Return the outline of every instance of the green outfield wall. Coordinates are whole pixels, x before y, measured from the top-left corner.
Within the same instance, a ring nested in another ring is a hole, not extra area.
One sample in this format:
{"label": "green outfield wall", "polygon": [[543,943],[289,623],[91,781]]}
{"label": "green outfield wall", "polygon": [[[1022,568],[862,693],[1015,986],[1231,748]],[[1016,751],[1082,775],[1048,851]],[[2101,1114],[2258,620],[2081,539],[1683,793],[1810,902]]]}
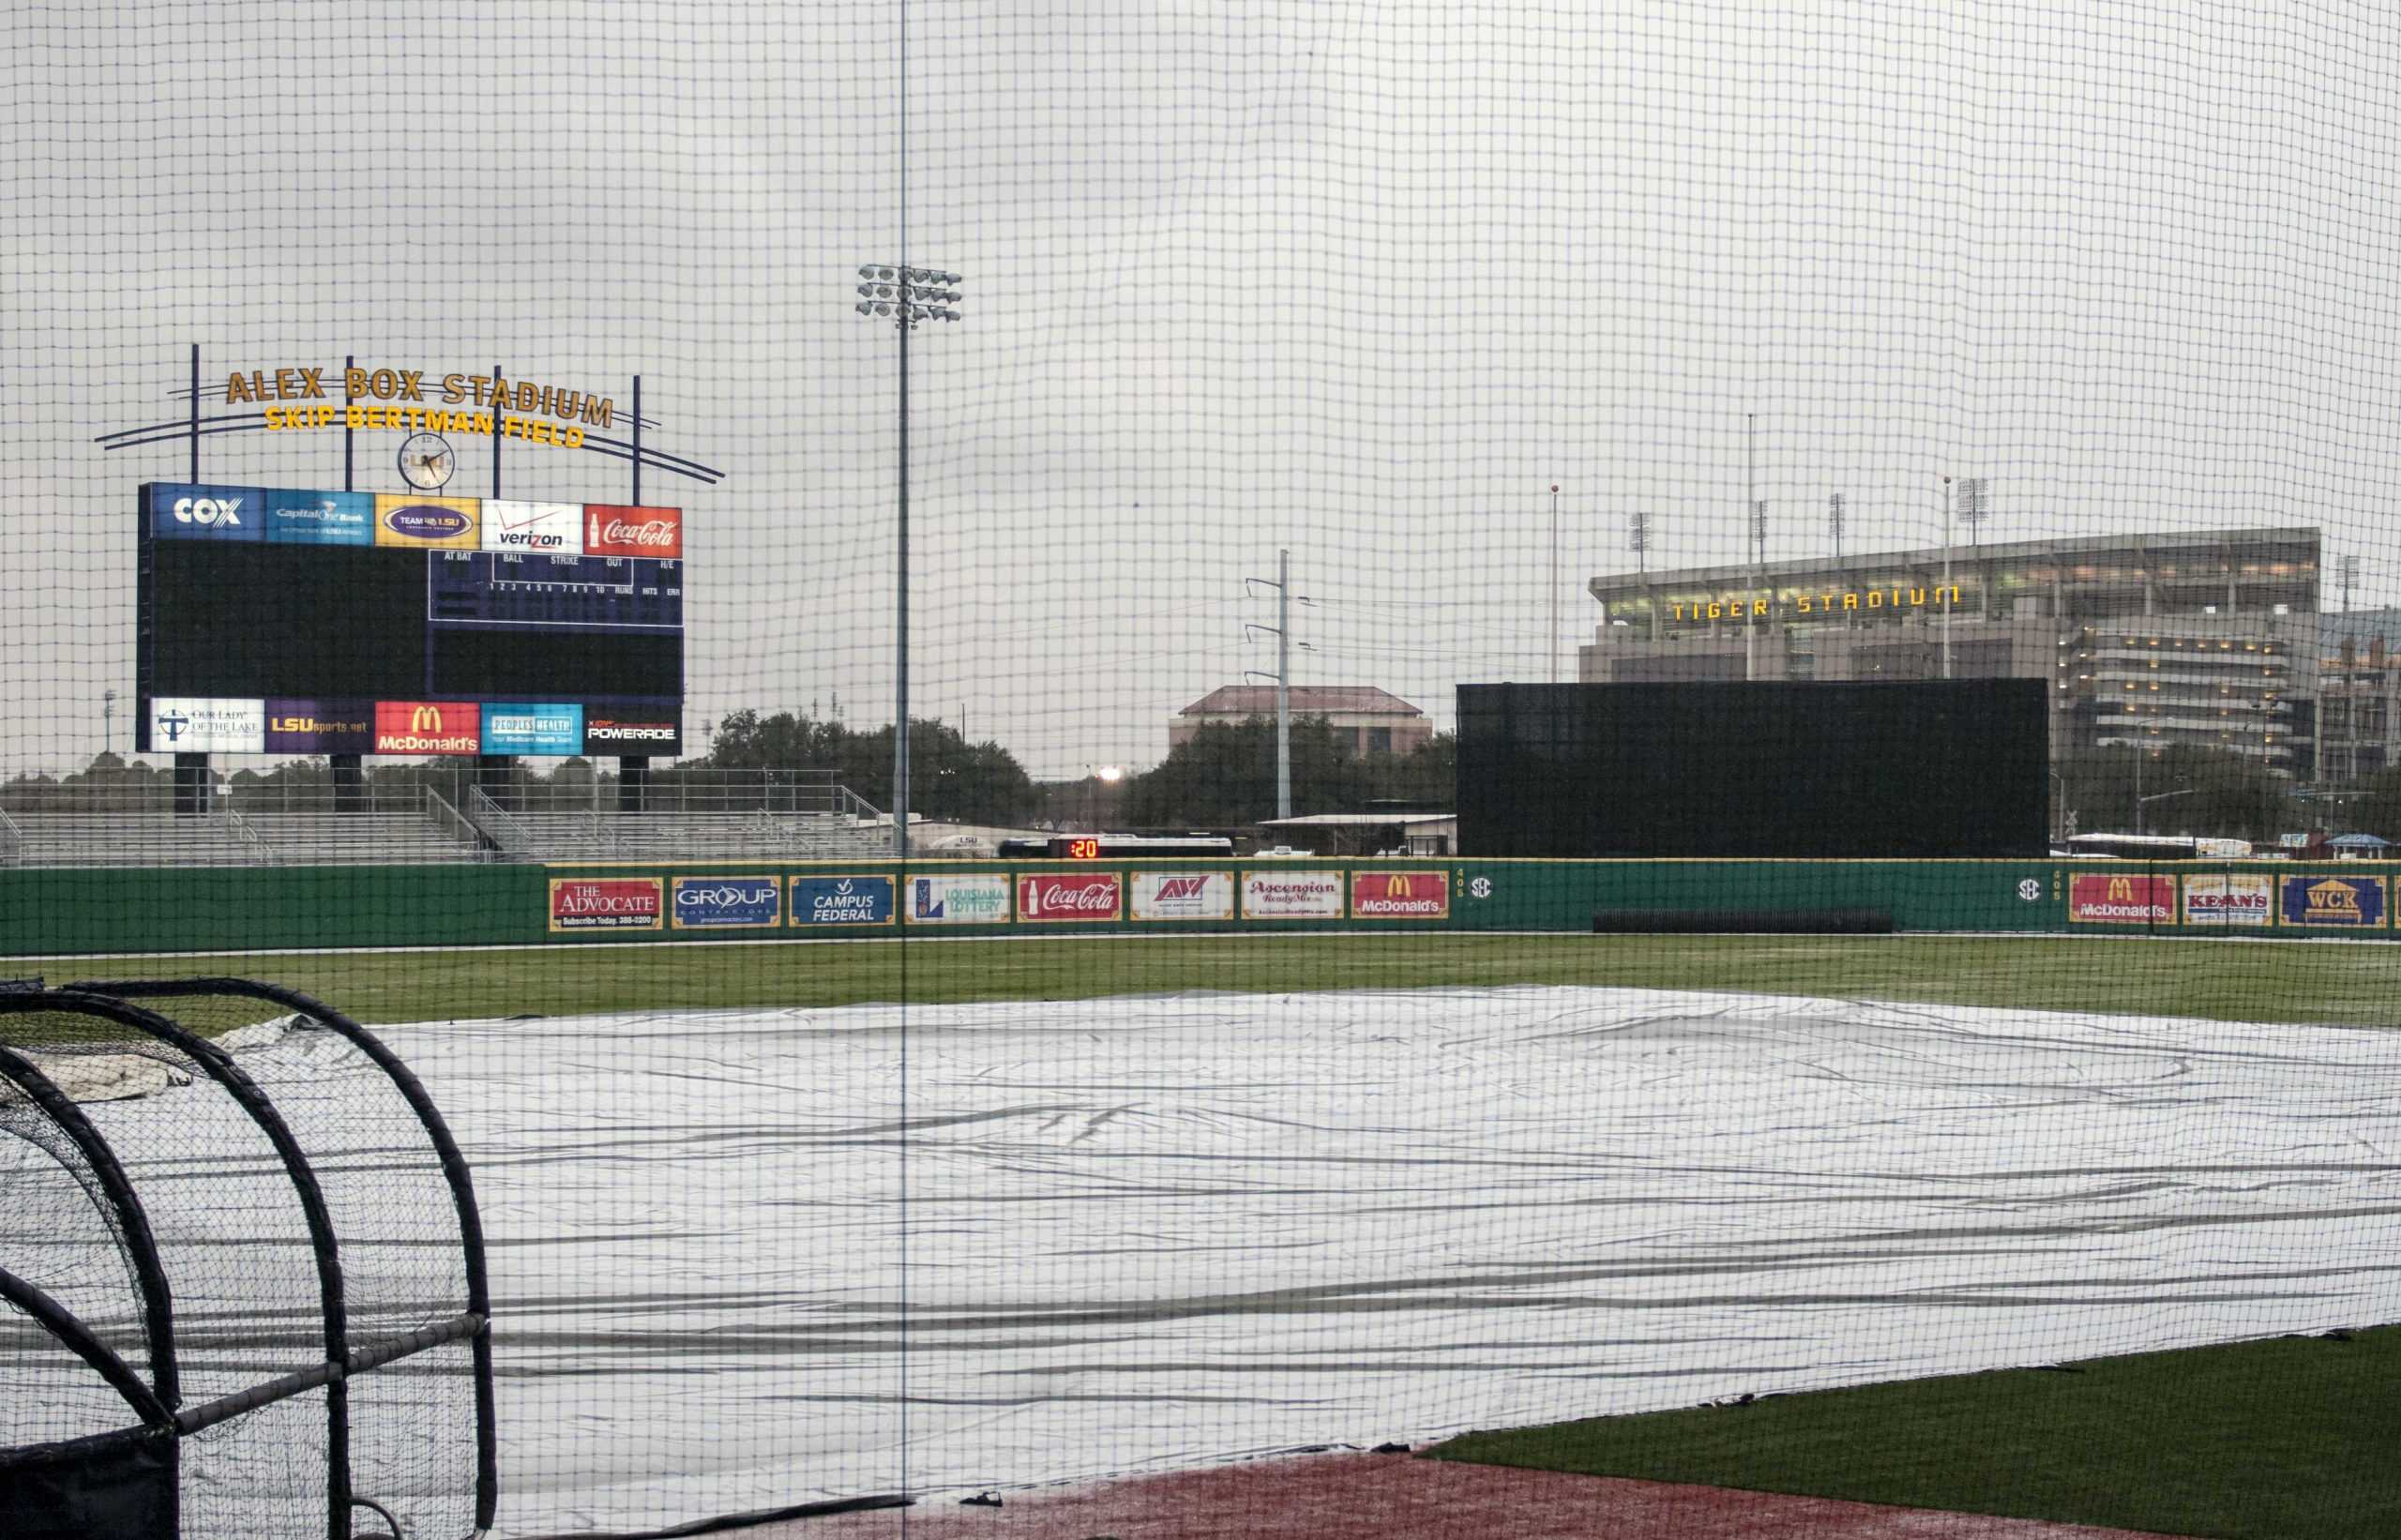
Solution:
{"label": "green outfield wall", "polygon": [[1588,931],[1597,912],[1882,910],[1904,930],[2393,936],[2397,865],[2363,863],[2227,865],[1979,861],[1487,861],[1436,860],[1000,864],[980,862],[869,863],[715,862],[59,869],[0,869],[0,954],[8,957],[392,946],[447,946],[1090,932],[1375,930]]}

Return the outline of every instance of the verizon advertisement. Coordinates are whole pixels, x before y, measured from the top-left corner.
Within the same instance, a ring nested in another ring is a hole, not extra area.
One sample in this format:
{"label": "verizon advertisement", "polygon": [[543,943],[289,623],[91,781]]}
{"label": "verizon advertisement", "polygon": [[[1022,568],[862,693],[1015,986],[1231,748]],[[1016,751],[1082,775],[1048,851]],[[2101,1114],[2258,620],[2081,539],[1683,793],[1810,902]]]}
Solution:
{"label": "verizon advertisement", "polygon": [[1137,921],[1228,921],[1233,919],[1234,889],[1231,874],[1225,872],[1142,872],[1134,873],[1129,889],[1131,917]]}
{"label": "verizon advertisement", "polygon": [[549,882],[550,905],[549,929],[551,932],[658,930],[664,925],[663,880],[655,878],[553,879]]}
{"label": "verizon advertisement", "polygon": [[1029,923],[1107,922],[1118,920],[1123,913],[1123,891],[1120,873],[1108,872],[1020,876],[1017,891],[1018,919]]}
{"label": "verizon advertisement", "polygon": [[374,752],[381,754],[429,755],[470,755],[481,752],[481,707],[477,702],[377,702],[374,710]]}
{"label": "verizon advertisement", "polygon": [[2171,876],[2076,873],[2070,879],[2068,919],[2073,923],[2109,924],[2175,925],[2177,920],[2177,879]]}
{"label": "verizon advertisement", "polygon": [[1351,881],[1351,914],[1353,919],[1444,919],[1449,913],[1449,873],[1442,870],[1353,872]]}
{"label": "verizon advertisement", "polygon": [[582,506],[575,504],[521,502],[484,500],[481,506],[480,534],[481,549],[488,551],[577,556],[584,554]]}
{"label": "verizon advertisement", "polygon": [[1344,877],[1340,871],[1295,871],[1276,869],[1244,871],[1241,881],[1241,911],[1245,919],[1339,920],[1344,914]]}
{"label": "verizon advertisement", "polygon": [[582,555],[600,557],[640,557],[680,561],[683,557],[682,510],[678,508],[598,505],[585,505],[582,509],[584,522]]}

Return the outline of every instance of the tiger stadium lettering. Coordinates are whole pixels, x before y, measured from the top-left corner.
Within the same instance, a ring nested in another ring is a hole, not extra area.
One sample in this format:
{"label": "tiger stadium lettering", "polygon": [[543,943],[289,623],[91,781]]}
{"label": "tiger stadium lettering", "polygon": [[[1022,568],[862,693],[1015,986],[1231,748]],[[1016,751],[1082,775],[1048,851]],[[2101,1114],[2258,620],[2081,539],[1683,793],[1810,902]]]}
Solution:
{"label": "tiger stadium lettering", "polygon": [[2285,926],[2317,929],[2383,929],[2386,907],[2386,885],[2384,878],[2329,874],[2283,876],[2278,921]]}
{"label": "tiger stadium lettering", "polygon": [[2175,926],[2177,919],[2177,881],[2176,877],[2116,873],[2076,873],[2070,876],[2068,918],[2071,923]]}
{"label": "tiger stadium lettering", "polygon": [[1121,918],[1123,908],[1122,880],[1117,872],[1021,875],[1018,884],[1018,918],[1023,923],[1082,923],[1113,922]]}
{"label": "tiger stadium lettering", "polygon": [[672,882],[670,924],[676,929],[774,929],[781,925],[781,883],[774,876],[675,877]]}
{"label": "tiger stadium lettering", "polygon": [[664,927],[663,879],[655,878],[557,879],[549,880],[549,929],[553,932],[657,930]]}
{"label": "tiger stadium lettering", "polygon": [[1445,919],[1449,913],[1449,872],[1439,870],[1356,871],[1351,875],[1351,913],[1352,919]]}
{"label": "tiger stadium lettering", "polygon": [[791,923],[794,928],[891,926],[896,920],[895,885],[893,877],[880,874],[830,877],[795,877],[791,880],[790,906]]}
{"label": "tiger stadium lettering", "polygon": [[1200,921],[1231,921],[1233,916],[1233,881],[1228,872],[1168,872],[1143,871],[1133,874],[1129,890],[1131,918],[1137,921],[1195,920]]}

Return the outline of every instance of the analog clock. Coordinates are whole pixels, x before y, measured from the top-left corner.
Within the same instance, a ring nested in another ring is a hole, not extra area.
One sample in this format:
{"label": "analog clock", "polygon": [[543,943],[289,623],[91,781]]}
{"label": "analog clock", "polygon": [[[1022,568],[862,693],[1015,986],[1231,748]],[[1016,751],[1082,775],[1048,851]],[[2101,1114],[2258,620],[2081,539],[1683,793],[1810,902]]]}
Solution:
{"label": "analog clock", "polygon": [[403,441],[399,453],[399,469],[409,486],[422,491],[436,491],[446,483],[455,470],[455,457],[450,445],[438,434],[419,431]]}

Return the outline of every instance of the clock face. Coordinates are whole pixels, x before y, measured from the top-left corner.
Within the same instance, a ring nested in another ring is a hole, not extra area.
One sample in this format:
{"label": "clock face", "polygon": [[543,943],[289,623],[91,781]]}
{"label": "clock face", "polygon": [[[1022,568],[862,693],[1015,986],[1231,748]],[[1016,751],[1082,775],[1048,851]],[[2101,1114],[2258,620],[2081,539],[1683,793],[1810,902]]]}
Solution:
{"label": "clock face", "polygon": [[403,477],[412,488],[427,491],[439,490],[450,477],[455,468],[453,450],[440,435],[432,433],[415,433],[403,442],[399,452],[399,467]]}

